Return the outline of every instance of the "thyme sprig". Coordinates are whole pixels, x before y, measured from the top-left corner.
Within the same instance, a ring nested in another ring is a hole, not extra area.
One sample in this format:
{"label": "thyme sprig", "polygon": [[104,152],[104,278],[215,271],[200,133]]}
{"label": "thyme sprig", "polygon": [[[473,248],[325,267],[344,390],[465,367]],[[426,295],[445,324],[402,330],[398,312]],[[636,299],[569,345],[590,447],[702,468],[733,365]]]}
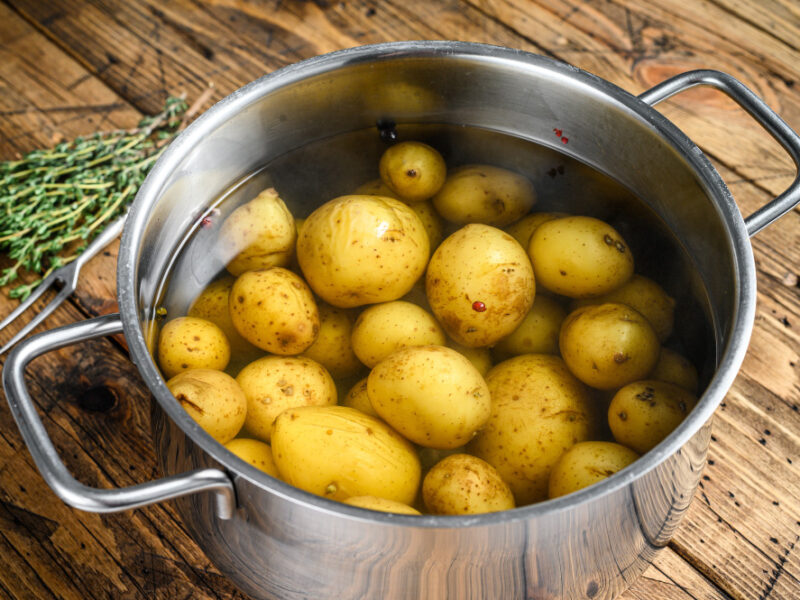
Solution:
{"label": "thyme sprig", "polygon": [[152,166],[168,144],[182,128],[190,111],[183,97],[169,97],[161,113],[143,119],[135,129],[104,132],[61,143],[50,149],[32,151],[20,159],[0,163],[0,250],[15,262],[0,272],[0,286],[6,286],[17,280],[24,270],[39,276],[35,281],[18,285],[9,291],[9,296],[23,300],[53,271],[77,258],[93,238],[125,211]]}

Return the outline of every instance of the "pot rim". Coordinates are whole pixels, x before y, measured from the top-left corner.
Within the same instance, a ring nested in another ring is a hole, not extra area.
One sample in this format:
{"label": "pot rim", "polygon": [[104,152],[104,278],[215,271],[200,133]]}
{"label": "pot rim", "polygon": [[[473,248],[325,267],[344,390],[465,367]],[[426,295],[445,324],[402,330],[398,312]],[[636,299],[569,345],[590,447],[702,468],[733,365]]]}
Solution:
{"label": "pot rim", "polygon": [[[746,353],[755,315],[755,267],[751,244],[743,219],[725,183],[702,151],[665,116],[627,91],[604,79],[561,61],[515,49],[471,42],[441,41],[403,41],[361,46],[325,54],[284,67],[247,84],[220,101],[191,123],[170,145],[153,167],[132,204],[123,234],[118,258],[117,283],[119,305],[124,332],[132,359],[162,409],[200,448],[228,470],[235,482],[240,476],[276,496],[324,513],[383,524],[442,529],[492,525],[552,515],[615,492],[629,485],[660,464],[690,440],[710,418],[733,382]],[[308,77],[358,63],[409,57],[434,58],[461,58],[554,72],[577,80],[590,91],[601,94],[641,118],[676,150],[694,171],[706,194],[714,203],[731,241],[734,258],[733,268],[740,287],[734,290],[734,310],[729,338],[724,348],[718,349],[719,363],[709,384],[693,410],[673,432],[654,448],[629,466],[605,480],[575,493],[506,511],[470,516],[419,516],[377,512],[347,505],[311,494],[269,476],[235,456],[204,431],[184,410],[170,392],[147,347],[141,327],[134,282],[137,257],[153,199],[157,197],[167,178],[203,136],[264,95]]]}

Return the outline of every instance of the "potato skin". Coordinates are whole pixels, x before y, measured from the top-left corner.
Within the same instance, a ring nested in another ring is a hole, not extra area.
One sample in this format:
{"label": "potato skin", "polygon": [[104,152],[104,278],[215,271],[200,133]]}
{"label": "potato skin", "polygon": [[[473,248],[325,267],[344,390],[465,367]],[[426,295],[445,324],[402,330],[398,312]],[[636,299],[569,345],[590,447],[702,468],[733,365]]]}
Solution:
{"label": "potato skin", "polygon": [[368,397],[367,382],[367,377],[364,377],[363,379],[354,384],[344,398],[340,400],[339,405],[346,406],[358,410],[363,413],[376,418],[381,418],[373,407]]}
{"label": "potato skin", "polygon": [[643,315],[650,322],[661,343],[669,337],[673,329],[675,301],[655,281],[635,273],[627,283],[607,294],[593,298],[578,300],[572,303],[573,309],[594,304],[601,304],[610,302],[625,304],[633,308]]}
{"label": "potato skin", "polygon": [[573,376],[559,356],[530,354],[513,358],[496,365],[486,377],[492,400],[491,416],[485,426],[468,446],[469,451],[491,464],[510,487],[519,506],[547,499],[549,473],[562,454],[576,443],[589,439],[592,433],[593,411],[591,394],[588,388]]}
{"label": "potato skin", "polygon": [[230,345],[222,330],[210,321],[193,317],[179,317],[166,323],[161,330],[158,343],[158,361],[165,378],[170,378],[185,370],[202,368],[223,371],[230,360]]}
{"label": "potato skin", "polygon": [[634,265],[633,256],[627,244],[616,230],[605,222],[591,217],[571,216],[542,223],[533,233],[530,240],[528,251],[539,285],[552,292],[574,298],[581,298],[606,294],[626,283],[633,276]]}
{"label": "potato skin", "polygon": [[415,515],[420,515],[421,513],[409,505],[379,497],[373,496],[354,496],[345,500],[344,503],[349,505],[372,510],[391,513]]}
{"label": "potato skin", "polygon": [[339,197],[318,208],[306,220],[299,237],[297,247],[298,261],[311,288],[328,303],[341,308],[353,307],[398,299],[409,291],[424,271],[429,255],[429,241],[424,227],[416,213],[403,202],[386,197],[352,195]]}
{"label": "potato skin", "polygon": [[364,183],[353,192],[353,195],[367,195],[388,197],[400,200],[402,199],[379,178]]}
{"label": "potato skin", "polygon": [[674,384],[679,386],[694,394],[697,394],[699,385],[699,379],[697,371],[693,364],[686,358],[682,355],[663,346],[660,352],[658,361],[648,378]]}
{"label": "potato skin", "polygon": [[289,264],[294,250],[296,238],[296,227],[292,215],[274,188],[268,188],[260,193],[256,198],[234,210],[227,218],[220,229],[219,240],[222,256],[230,260],[227,265],[228,272],[236,276],[251,270],[261,270],[276,266],[285,266]]}
{"label": "potato skin", "polygon": [[490,412],[490,395],[484,379],[467,358],[452,349],[441,346],[414,346],[395,352],[375,366],[368,377],[368,395],[374,409],[385,421],[408,439],[423,446],[442,449],[455,448],[468,442],[488,419]]}
{"label": "potato skin", "polygon": [[426,274],[426,293],[433,312],[448,334],[458,343],[468,347],[490,347],[514,330],[524,318],[533,304],[536,288],[533,269],[522,247],[509,235],[496,228],[480,224],[471,224],[460,229],[446,239],[433,254]]}
{"label": "potato skin", "polygon": [[423,480],[422,489],[423,500],[426,507],[432,514],[445,515],[459,515],[478,514],[513,509],[515,505],[513,495],[509,487],[494,468],[484,460],[468,454],[455,454],[445,458],[432,467]]}
{"label": "potato skin", "polygon": [[247,402],[243,391],[234,379],[222,371],[211,369],[191,369],[177,374],[165,383],[168,388],[187,413],[210,435],[219,443],[225,444],[235,437],[241,429],[246,417]]}
{"label": "potato skin", "polygon": [[624,446],[612,442],[596,441],[589,441],[576,444],[564,453],[552,470],[549,481],[549,498],[556,498],[582,489],[603,480],[631,464],[640,457],[637,453]]}
{"label": "potato skin", "polygon": [[188,316],[205,319],[217,325],[224,333],[230,344],[232,357],[248,356],[252,360],[264,353],[242,337],[234,326],[230,316],[229,305],[230,292],[235,281],[234,277],[224,277],[224,278],[211,282],[193,301],[188,311]]}
{"label": "potato skin", "polygon": [[445,181],[447,170],[444,160],[439,152],[430,146],[421,142],[407,141],[391,146],[384,152],[379,161],[379,173],[384,184],[401,198],[409,202],[420,202],[430,198],[439,191]]}
{"label": "potato skin", "polygon": [[561,354],[570,371],[579,379],[588,385],[601,390],[612,390],[648,376],[657,362],[660,347],[656,334],[646,319],[635,310],[623,304],[608,303],[584,307],[570,313],[562,324],[559,341]]}
{"label": "potato skin", "polygon": [[368,367],[372,368],[395,351],[411,346],[444,345],[447,340],[444,332],[433,316],[422,308],[409,302],[399,300],[370,306],[361,313],[353,327],[351,341],[353,350],[360,361]]}
{"label": "potato skin", "polygon": [[451,340],[447,340],[447,346],[455,350],[464,356],[469,360],[482,376],[485,376],[493,366],[491,351],[487,348],[472,348],[466,347]]}
{"label": "potato skin", "polygon": [[414,202],[409,205],[420,219],[428,236],[430,249],[431,254],[443,239],[443,225],[440,217],[430,201],[424,201],[420,202]]}
{"label": "potato skin", "polygon": [[648,452],[665,438],[677,427],[696,404],[697,398],[690,392],[676,385],[654,380],[643,380],[626,385],[615,394],[608,409],[608,417],[609,425],[616,441],[642,454]]}
{"label": "potato skin", "polygon": [[306,491],[341,502],[352,496],[375,496],[411,505],[416,495],[421,476],[419,460],[411,444],[381,421],[350,408],[339,406],[301,407],[284,411],[276,418],[272,438],[273,454],[281,476],[287,482]]}
{"label": "potato skin", "polygon": [[323,405],[334,405],[337,400],[337,392],[333,380],[325,369],[318,363],[309,358],[296,357],[267,356],[247,365],[238,375],[236,380],[244,392],[247,402],[247,417],[244,425],[249,434],[262,441],[270,442],[273,422],[280,413],[287,409],[300,406]]}
{"label": "potato skin", "polygon": [[508,226],[504,228],[504,231],[516,239],[520,244],[527,251],[532,234],[539,226],[545,222],[564,217],[569,216],[567,213],[555,212],[537,212],[528,215]]}
{"label": "potato skin", "polygon": [[244,438],[236,438],[226,443],[225,447],[239,458],[275,478],[279,478],[279,472],[273,458],[271,446],[259,440]]}
{"label": "potato skin", "polygon": [[320,327],[318,335],[314,343],[302,354],[324,366],[333,378],[337,379],[355,376],[362,370],[364,366],[353,351],[351,340],[353,325],[352,316],[346,311],[322,303],[318,306],[320,321]]}
{"label": "potato skin", "polygon": [[525,316],[520,324],[512,333],[498,341],[494,348],[494,354],[499,360],[504,360],[513,356],[532,353],[553,354],[559,354],[559,335],[562,324],[567,315],[566,310],[556,301],[549,297],[539,293],[535,298],[530,310]]}
{"label": "potato skin", "polygon": [[319,312],[310,289],[299,276],[286,269],[276,267],[262,271],[249,271],[238,277],[230,292],[229,307],[232,321],[238,332],[249,342],[265,351],[281,355],[297,355],[308,349],[317,338],[320,326]]}
{"label": "potato skin", "polygon": [[456,224],[481,223],[498,227],[503,227],[517,220],[530,211],[536,200],[536,193],[532,183],[526,177],[505,169],[488,165],[466,165],[452,170],[444,184],[432,201],[437,212],[445,219]]}

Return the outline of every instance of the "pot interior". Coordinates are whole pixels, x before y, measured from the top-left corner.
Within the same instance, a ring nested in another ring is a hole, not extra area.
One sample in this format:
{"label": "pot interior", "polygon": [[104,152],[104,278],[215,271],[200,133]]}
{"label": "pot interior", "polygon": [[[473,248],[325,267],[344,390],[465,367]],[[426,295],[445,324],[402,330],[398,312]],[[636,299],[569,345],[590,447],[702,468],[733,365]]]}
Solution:
{"label": "pot interior", "polygon": [[[561,211],[604,218],[620,231],[634,252],[636,271],[657,281],[677,300],[675,346],[696,364],[704,387],[713,378],[740,323],[742,248],[747,245],[738,211],[718,176],[699,150],[655,111],[609,83],[561,63],[523,53],[478,45],[409,43],[373,49],[367,47],[320,57],[285,69],[244,87],[199,119],[169,149],[137,198],[122,247],[133,252],[131,296],[121,291],[123,315],[133,304],[142,329],[132,347],[154,338],[157,309],[166,307],[170,316],[184,314],[191,300],[208,282],[224,270],[224,261],[210,251],[218,224],[202,228],[203,216],[221,222],[225,214],[267,186],[274,185],[295,215],[303,217],[323,203],[377,177],[377,159],[387,146],[381,131],[394,123],[399,138],[426,141],[441,151],[449,164],[488,163],[516,170],[532,179],[539,198],[535,211]],[[168,394],[152,362],[137,361],[163,405]],[[130,286],[125,269],[121,269],[120,286]]]}

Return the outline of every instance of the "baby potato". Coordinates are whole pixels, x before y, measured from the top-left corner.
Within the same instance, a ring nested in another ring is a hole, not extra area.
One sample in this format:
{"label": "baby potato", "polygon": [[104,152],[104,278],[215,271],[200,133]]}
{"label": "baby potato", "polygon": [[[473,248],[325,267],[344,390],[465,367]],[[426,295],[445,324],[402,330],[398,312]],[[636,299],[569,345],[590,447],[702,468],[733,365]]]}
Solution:
{"label": "baby potato", "polygon": [[483,377],[486,375],[492,367],[492,358],[491,353],[488,348],[472,348],[466,347],[451,340],[447,340],[447,346],[455,350],[467,358]]}
{"label": "baby potato", "polygon": [[610,442],[598,441],[589,441],[576,444],[566,451],[554,467],[551,473],[549,481],[549,498],[554,498],[566,495],[584,488],[601,481],[631,464],[640,457],[637,453],[622,445]]}
{"label": "baby potato", "polygon": [[314,343],[302,354],[323,365],[331,375],[336,379],[351,377],[356,375],[363,369],[363,365],[359,360],[353,350],[351,339],[353,324],[351,317],[346,311],[324,304],[318,306],[320,321],[320,327],[318,335]]}
{"label": "baby potato", "polygon": [[532,306],[535,294],[535,285],[533,269],[522,247],[509,235],[496,228],[480,224],[470,224],[460,229],[446,239],[434,253],[428,266],[426,281],[427,296],[433,312],[448,334],[457,342],[468,347],[490,347],[517,328]]}
{"label": "baby potato", "polygon": [[352,307],[398,299],[409,291],[425,269],[429,255],[428,236],[418,216],[408,205],[393,198],[355,195],[336,198],[317,209],[306,219],[297,246],[298,261],[311,288],[328,303],[341,308]]}
{"label": "baby potato", "polygon": [[666,341],[673,329],[675,300],[667,295],[663,288],[652,280],[640,275],[634,274],[628,282],[611,292],[598,297],[576,300],[572,305],[573,309],[594,304],[599,304],[611,302],[625,304],[635,309],[649,321],[656,333],[660,342]]}
{"label": "baby potato", "polygon": [[559,218],[567,217],[568,213],[554,212],[541,212],[530,214],[504,228],[504,231],[515,238],[523,248],[527,250],[532,234],[542,223]]}
{"label": "baby potato", "polygon": [[399,300],[374,305],[369,307],[360,314],[352,330],[352,348],[359,360],[368,367],[372,368],[395,351],[411,346],[444,345],[446,341],[444,332],[433,316],[417,305]]}
{"label": "baby potato", "polygon": [[495,366],[486,377],[492,400],[491,415],[485,426],[468,446],[468,450],[493,466],[512,490],[517,507],[546,499],[550,472],[562,454],[576,443],[587,440],[592,433],[593,410],[591,392],[569,372],[560,357],[541,354],[529,354],[510,359]]}
{"label": "baby potato", "polygon": [[536,194],[533,185],[526,177],[502,168],[486,165],[468,165],[452,170],[441,189],[433,199],[433,204],[438,213],[445,219],[457,224],[478,223],[499,227],[503,227],[518,220],[529,211],[536,201]]}
{"label": "baby potato", "polygon": [[680,354],[665,347],[662,347],[656,364],[649,376],[649,378],[674,384],[679,386],[694,394],[698,392],[699,380],[697,370],[689,360]]}
{"label": "baby potato", "polygon": [[231,290],[229,300],[229,310],[234,327],[245,339],[259,348],[275,354],[286,355],[300,354],[309,348],[315,341],[319,332],[320,324],[318,308],[308,287],[298,275],[286,269],[276,267],[263,271],[248,271],[237,278]]}
{"label": "baby potato", "polygon": [[234,438],[241,429],[246,417],[247,403],[244,392],[233,378],[221,371],[212,369],[198,368],[184,371],[174,376],[166,382],[167,387],[188,414],[210,435],[219,443],[225,444]]}
{"label": "baby potato", "polygon": [[575,298],[581,298],[606,294],[626,283],[633,276],[634,262],[630,249],[617,231],[601,220],[584,216],[571,216],[544,222],[532,233],[528,250],[538,284],[555,293]]}
{"label": "baby potato", "polygon": [[431,198],[442,186],[446,177],[446,166],[444,160],[439,152],[430,146],[420,142],[408,141],[391,146],[382,155],[379,162],[379,169],[381,180],[402,199],[411,202],[419,202]]}
{"label": "baby potato", "polygon": [[273,458],[271,446],[259,440],[243,438],[236,438],[226,443],[225,447],[239,458],[275,478],[279,478],[279,473]]}
{"label": "baby potato", "polygon": [[697,402],[697,398],[690,392],[676,385],[660,381],[646,380],[635,382],[625,386],[616,393],[609,406],[608,413],[609,425],[616,441],[642,454],[648,452],[670,434],[680,423]]}
{"label": "baby potato", "polygon": [[428,236],[431,254],[442,240],[443,234],[443,227],[441,219],[430,201],[414,202],[409,205],[414,211],[420,219]]}
{"label": "baby potato", "polygon": [[378,418],[380,417],[373,407],[368,397],[367,382],[367,376],[354,385],[340,402],[341,405],[356,409],[365,414]]}
{"label": "baby potato", "polygon": [[402,199],[384,183],[382,179],[378,178],[367,182],[358,187],[353,193],[355,195],[367,195],[388,197],[400,200]]}
{"label": "baby potato", "polygon": [[660,350],[658,339],[652,327],[642,315],[632,308],[622,304],[609,303],[579,308],[568,315],[561,328],[559,342],[562,357],[570,370],[578,379],[595,388],[602,390],[616,389],[647,376],[656,364]]}
{"label": "baby potato", "polygon": [[344,504],[377,511],[383,512],[414,515],[420,515],[421,513],[409,505],[379,497],[373,496],[356,496],[345,499]]}
{"label": "baby potato", "polygon": [[457,454],[465,454],[465,447],[461,446],[450,449],[444,449],[428,448],[420,445],[417,449],[423,473],[427,472],[435,465],[445,458]]}
{"label": "baby potato", "polygon": [[158,361],[165,378],[170,378],[186,370],[200,368],[224,371],[230,359],[230,345],[223,331],[215,324],[207,320],[193,317],[179,317],[166,323],[161,330],[158,343]]}
{"label": "baby potato", "polygon": [[351,408],[339,406],[315,406],[295,408],[282,412],[276,419],[272,436],[273,455],[282,478],[287,482],[308,492],[339,501],[355,496],[375,496],[409,505],[414,502],[421,476],[419,460],[411,444],[381,421]]}
{"label": "baby potato", "polygon": [[482,459],[466,454],[454,454],[443,459],[430,470],[423,480],[422,489],[423,500],[426,507],[432,514],[445,515],[457,515],[478,514],[513,509],[515,505],[513,495],[509,487],[500,476],[495,468]]}
{"label": "baby potato", "polygon": [[488,419],[490,412],[490,395],[484,379],[466,358],[454,350],[441,346],[414,346],[395,352],[376,365],[368,377],[368,395],[374,409],[386,422],[408,439],[423,446],[443,449],[454,448],[468,442]]}
{"label": "baby potato", "polygon": [[267,269],[276,266],[286,266],[292,257],[296,239],[296,229],[293,217],[274,188],[268,188],[260,193],[256,198],[234,210],[227,218],[220,229],[219,238],[221,253],[224,259],[228,260],[227,269],[233,275],[238,276],[246,271]]}
{"label": "baby potato", "polygon": [[302,406],[317,406],[337,404],[337,391],[333,380],[326,370],[318,363],[309,358],[297,357],[267,356],[247,365],[238,375],[236,380],[245,394],[247,405],[247,415],[245,426],[248,433],[262,441],[269,442],[271,438],[273,422],[280,413],[287,409]]}
{"label": "baby potato", "polygon": [[229,342],[232,356],[237,357],[244,356],[253,360],[264,353],[244,339],[234,326],[230,315],[229,306],[230,291],[235,281],[233,277],[225,277],[209,284],[193,301],[188,311],[188,316],[200,318],[210,321],[216,325],[222,330]]}
{"label": "baby potato", "polygon": [[559,350],[558,342],[561,325],[567,314],[563,307],[556,301],[549,297],[539,294],[535,297],[533,305],[518,327],[510,334],[497,342],[494,348],[495,356],[502,360],[518,355],[531,353],[558,354]]}

